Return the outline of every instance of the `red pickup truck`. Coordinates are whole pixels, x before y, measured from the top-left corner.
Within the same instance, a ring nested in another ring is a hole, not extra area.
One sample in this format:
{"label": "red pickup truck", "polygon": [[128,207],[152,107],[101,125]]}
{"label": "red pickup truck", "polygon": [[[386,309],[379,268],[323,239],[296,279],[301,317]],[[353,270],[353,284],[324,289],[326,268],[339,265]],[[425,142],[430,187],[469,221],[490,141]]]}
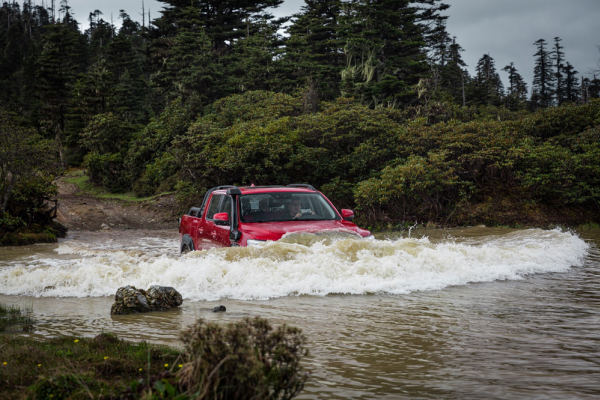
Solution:
{"label": "red pickup truck", "polygon": [[250,246],[259,245],[266,241],[277,241],[286,233],[299,232],[320,232],[330,230],[346,231],[354,233],[357,237],[372,238],[371,233],[356,226],[352,221],[354,214],[352,210],[342,209],[340,214],[323,194],[310,185],[292,184],[285,186],[220,186],[208,190],[200,207],[192,207],[187,215],[182,216],[179,223],[180,249],[182,253],[195,250],[202,250],[214,247],[239,246]]}

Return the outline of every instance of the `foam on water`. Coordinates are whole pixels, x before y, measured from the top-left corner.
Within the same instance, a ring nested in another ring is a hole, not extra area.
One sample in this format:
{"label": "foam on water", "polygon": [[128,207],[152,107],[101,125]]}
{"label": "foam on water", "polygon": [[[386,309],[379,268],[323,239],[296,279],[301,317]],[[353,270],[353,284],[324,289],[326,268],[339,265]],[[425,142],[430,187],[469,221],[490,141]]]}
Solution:
{"label": "foam on water", "polygon": [[425,290],[437,290],[454,285],[501,280],[518,280],[529,274],[567,271],[572,266],[581,266],[590,246],[574,234],[557,230],[548,231],[533,229],[480,238],[472,242],[445,241],[432,244],[427,238],[367,241],[341,235],[328,236],[305,234],[291,235],[278,242],[270,242],[259,248],[227,248],[196,252],[181,257],[173,252],[178,246],[177,241],[152,238],[144,238],[128,243],[105,241],[97,243],[74,240],[61,243],[55,251],[55,256],[42,255],[0,264],[0,293],[11,295],[50,296],[112,296],[117,288],[129,284],[143,289],[155,284],[176,287],[187,300],[215,300],[223,298],[246,299],[265,299],[293,295],[359,294],[379,293],[400,294]]}

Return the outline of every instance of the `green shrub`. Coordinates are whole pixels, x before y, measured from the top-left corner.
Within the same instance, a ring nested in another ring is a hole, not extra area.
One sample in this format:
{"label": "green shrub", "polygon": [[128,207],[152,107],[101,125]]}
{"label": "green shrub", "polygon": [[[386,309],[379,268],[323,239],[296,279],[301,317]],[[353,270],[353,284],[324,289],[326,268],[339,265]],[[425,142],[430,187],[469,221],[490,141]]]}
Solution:
{"label": "green shrub", "polygon": [[[389,166],[383,169],[380,175],[360,183],[356,187],[355,196],[360,207],[364,210],[369,209],[374,215],[378,215],[378,211],[384,211],[385,215],[401,216],[401,221],[408,221],[418,219],[435,219],[439,217],[448,203],[456,197],[460,184],[459,179],[452,161],[447,161],[445,153],[430,153],[427,158],[419,156],[410,156],[405,162],[393,167]],[[378,210],[378,206],[384,210]]]}
{"label": "green shrub", "polygon": [[87,169],[87,173],[91,182],[95,184],[100,185],[112,192],[123,192],[127,190],[129,186],[129,182],[122,154],[118,153],[99,154],[95,152],[89,152],[84,159],[84,165]]}
{"label": "green shrub", "polygon": [[224,327],[200,320],[181,335],[184,345],[184,366],[177,374],[180,391],[196,398],[237,399],[291,399],[301,391],[308,376],[301,366],[299,361],[309,353],[305,346],[306,339],[297,328],[282,326],[275,329],[264,319],[256,318],[247,318],[242,321]]}
{"label": "green shrub", "polygon": [[33,400],[63,399],[72,398],[82,398],[90,396],[88,387],[87,386],[88,378],[77,374],[65,374],[54,377],[44,378],[31,387]]}
{"label": "green shrub", "polygon": [[596,125],[600,124],[600,100],[593,100],[589,104],[583,105],[577,105],[569,104],[559,107],[550,107],[529,115],[511,124],[516,129],[526,135],[541,139],[543,141],[558,136],[574,136]]}

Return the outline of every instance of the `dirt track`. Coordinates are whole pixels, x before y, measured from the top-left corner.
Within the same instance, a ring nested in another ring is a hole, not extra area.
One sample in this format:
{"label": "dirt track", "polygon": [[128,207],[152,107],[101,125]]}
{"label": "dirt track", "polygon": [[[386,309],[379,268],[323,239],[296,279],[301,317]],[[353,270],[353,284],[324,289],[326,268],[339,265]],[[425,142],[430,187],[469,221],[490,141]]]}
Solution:
{"label": "dirt track", "polygon": [[80,192],[76,185],[58,180],[58,196],[59,204],[57,221],[64,225],[70,230],[87,230],[134,229],[160,229],[177,228],[177,217],[174,213],[174,196],[165,196],[141,203],[93,197]]}

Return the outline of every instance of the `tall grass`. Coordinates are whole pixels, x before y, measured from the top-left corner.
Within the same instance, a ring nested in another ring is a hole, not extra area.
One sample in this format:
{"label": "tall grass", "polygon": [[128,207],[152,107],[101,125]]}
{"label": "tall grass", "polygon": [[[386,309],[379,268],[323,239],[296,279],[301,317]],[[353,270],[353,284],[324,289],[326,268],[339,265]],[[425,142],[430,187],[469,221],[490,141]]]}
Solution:
{"label": "tall grass", "polygon": [[30,315],[31,309],[22,310],[21,307],[2,304],[0,302],[0,332],[13,331],[19,330],[22,331],[29,331],[33,329],[33,325],[35,321]]}

